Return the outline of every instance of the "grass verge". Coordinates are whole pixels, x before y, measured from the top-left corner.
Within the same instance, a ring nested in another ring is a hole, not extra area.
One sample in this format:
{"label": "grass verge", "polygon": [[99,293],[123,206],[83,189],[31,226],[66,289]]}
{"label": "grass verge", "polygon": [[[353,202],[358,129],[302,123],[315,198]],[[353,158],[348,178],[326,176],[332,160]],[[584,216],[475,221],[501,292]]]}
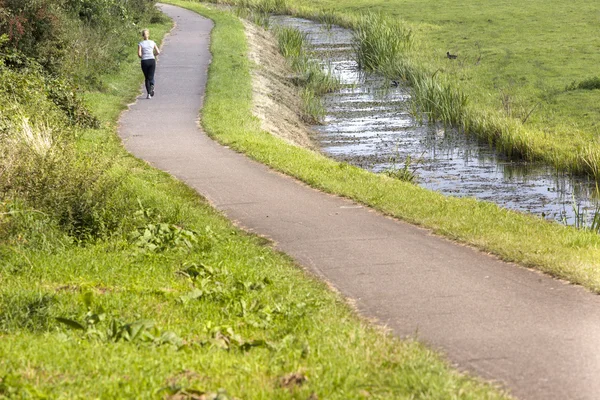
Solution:
{"label": "grass verge", "polygon": [[[263,240],[236,229],[187,186],[125,153],[115,133],[118,114],[138,91],[141,75],[138,61],[131,57],[118,74],[107,79],[108,92],[88,93],[86,99],[93,110],[102,117],[103,129],[82,131],[75,144],[80,149],[94,149],[100,157],[110,158],[114,169],[124,171],[129,195],[139,200],[135,227],[129,235],[109,235],[100,240],[75,243],[49,236],[48,226],[36,224],[37,212],[21,217],[27,229],[0,244],[0,398],[199,398],[214,399],[249,398],[255,399],[442,398],[503,398],[495,389],[453,371],[434,354],[414,341],[401,342],[360,321],[339,296],[295,266],[288,258],[267,248]],[[213,36],[214,70],[222,72],[223,64],[233,67],[228,56],[244,48],[243,26],[233,16],[198,8],[217,22]],[[247,97],[241,104],[248,105],[249,78],[247,64],[242,63],[233,79],[242,76],[240,95]],[[234,94],[219,91],[212,79],[209,103],[214,107],[219,96]],[[153,37],[161,37],[170,25],[152,26]],[[247,120],[234,119],[253,128],[257,121],[244,109]],[[1,212],[0,219],[17,217]]]}
{"label": "grass verge", "polygon": [[[236,54],[245,54],[247,50],[240,32],[236,40],[230,39],[235,29],[231,28],[227,41],[216,35],[211,47],[213,55],[202,122],[205,129],[212,137],[282,172],[295,177],[318,189],[347,197],[372,207],[397,218],[432,229],[436,233],[498,255],[503,259],[540,270],[554,276],[582,285],[600,294],[600,236],[592,232],[579,230],[501,208],[493,204],[472,199],[461,199],[449,197],[329,159],[317,153],[290,145],[260,130],[259,123],[251,113],[250,63],[244,63],[244,69],[227,61]],[[173,4],[204,11],[203,6],[193,2],[168,1]]]}

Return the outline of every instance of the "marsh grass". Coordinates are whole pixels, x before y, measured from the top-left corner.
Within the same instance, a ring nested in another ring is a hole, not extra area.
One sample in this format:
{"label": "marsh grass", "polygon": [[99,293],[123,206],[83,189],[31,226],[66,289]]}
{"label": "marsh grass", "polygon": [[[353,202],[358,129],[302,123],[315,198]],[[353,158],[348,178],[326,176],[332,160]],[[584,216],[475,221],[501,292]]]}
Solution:
{"label": "marsh grass", "polygon": [[359,68],[368,71],[377,71],[392,63],[396,59],[403,56],[404,53],[413,47],[413,37],[412,30],[400,22],[394,21],[380,14],[369,12],[360,16],[355,23],[353,33],[355,43],[354,47]]}
{"label": "marsh grass", "polygon": [[411,98],[412,106],[414,111],[413,115],[419,120],[422,114],[427,115],[427,121],[433,123],[440,122],[445,126],[451,126],[464,128],[468,126],[465,120],[465,116],[468,103],[468,98],[464,93],[454,88],[451,84],[441,82],[433,76],[420,79],[414,79],[414,83],[411,87]]}
{"label": "marsh grass", "polygon": [[331,10],[319,9],[316,14],[316,18],[315,19],[326,26],[326,28],[330,30],[334,25],[338,23],[339,19],[334,11]]}
{"label": "marsh grass", "polygon": [[287,27],[277,27],[275,30],[280,52],[284,57],[292,59],[304,59],[305,51],[306,34],[296,29]]}
{"label": "marsh grass", "polygon": [[[572,209],[575,220],[573,224],[576,228],[584,230],[588,230],[596,233],[600,233],[600,205],[597,205],[595,209],[590,213],[584,210],[582,210],[581,206],[577,204],[573,200]],[[564,220],[563,223],[568,224],[568,221]]]}
{"label": "marsh grass", "polygon": [[[583,210],[580,204],[578,204],[573,197],[572,208],[575,220],[573,225],[579,229],[590,231],[600,234],[600,187],[598,183],[596,183],[596,187],[594,192],[591,197],[596,202],[595,207],[592,211]],[[563,221],[564,225],[569,223],[566,218]]]}
{"label": "marsh grass", "polygon": [[404,161],[402,167],[397,167],[395,158],[392,161],[392,166],[382,171],[383,174],[392,178],[400,180],[406,182],[415,184],[417,182],[418,178],[416,171],[417,167],[414,165],[412,160],[409,155]]}
{"label": "marsh grass", "polygon": [[322,103],[320,96],[324,94],[332,92],[340,87],[339,80],[333,75],[331,67],[325,69],[310,55],[310,45],[305,34],[296,29],[287,27],[276,27],[274,31],[278,44],[280,53],[285,57],[296,75],[292,79],[295,85],[301,88],[300,94],[304,105],[304,119],[309,123],[319,123],[325,115],[325,109]]}
{"label": "marsh grass", "polygon": [[304,107],[304,114],[303,118],[307,123],[312,124],[317,124],[321,122],[324,117],[326,113],[324,106],[319,96],[313,91],[309,88],[306,87],[301,89],[300,94]]}

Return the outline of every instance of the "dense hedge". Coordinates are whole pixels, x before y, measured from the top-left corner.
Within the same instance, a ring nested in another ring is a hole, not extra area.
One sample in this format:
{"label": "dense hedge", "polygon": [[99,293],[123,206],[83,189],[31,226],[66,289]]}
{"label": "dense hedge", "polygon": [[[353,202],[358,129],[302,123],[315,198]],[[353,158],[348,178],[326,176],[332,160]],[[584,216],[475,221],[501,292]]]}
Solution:
{"label": "dense hedge", "polygon": [[49,73],[57,75],[69,75],[79,84],[96,84],[100,73],[112,68],[117,70],[119,61],[123,60],[130,40],[138,34],[141,24],[160,15],[154,9],[154,0],[0,0],[0,36],[5,35],[1,51],[4,55],[16,53],[36,61]]}

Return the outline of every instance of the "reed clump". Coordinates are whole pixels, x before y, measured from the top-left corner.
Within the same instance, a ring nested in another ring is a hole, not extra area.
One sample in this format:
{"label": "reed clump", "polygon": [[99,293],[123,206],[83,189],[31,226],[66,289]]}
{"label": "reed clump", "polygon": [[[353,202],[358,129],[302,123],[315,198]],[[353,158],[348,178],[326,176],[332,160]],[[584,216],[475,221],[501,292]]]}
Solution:
{"label": "reed clump", "polygon": [[285,58],[296,60],[302,58],[304,51],[306,36],[305,34],[296,29],[284,27],[278,27],[275,31],[280,52]]}
{"label": "reed clump", "polygon": [[375,71],[391,63],[405,52],[411,49],[414,43],[412,30],[406,27],[404,24],[393,21],[377,13],[368,13],[361,16],[356,20],[353,33],[355,41],[355,47],[356,57],[360,68],[366,71]]}
{"label": "reed clump", "polygon": [[465,111],[468,104],[468,98],[464,92],[457,90],[449,83],[436,79],[434,74],[434,76],[419,79],[415,79],[411,91],[413,104],[417,111],[417,115],[425,114],[430,122],[440,122],[445,126],[465,126]]}
{"label": "reed clump", "polygon": [[320,96],[335,90],[340,86],[339,80],[332,74],[332,68],[325,69],[316,61],[311,57],[308,43],[306,35],[296,29],[287,27],[277,27],[274,31],[277,39],[280,53],[287,59],[295,75],[292,79],[295,85],[301,88],[300,94],[304,105],[305,120],[310,123],[317,123],[322,120],[325,114],[325,110]]}

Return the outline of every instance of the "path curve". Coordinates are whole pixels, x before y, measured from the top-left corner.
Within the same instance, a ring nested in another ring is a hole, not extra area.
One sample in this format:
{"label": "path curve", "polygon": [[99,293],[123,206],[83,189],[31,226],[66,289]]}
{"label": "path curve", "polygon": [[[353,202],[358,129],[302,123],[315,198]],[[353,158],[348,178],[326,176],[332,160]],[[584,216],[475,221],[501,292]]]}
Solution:
{"label": "path curve", "polygon": [[120,134],[127,149],[156,167],[169,172],[194,188],[231,219],[247,229],[273,239],[277,247],[330,282],[345,295],[355,300],[360,311],[367,316],[375,317],[402,337],[417,335],[418,339],[443,352],[461,368],[502,383],[515,395],[523,399],[600,399],[600,297],[529,270],[503,262],[474,250],[431,235],[428,231],[391,219],[344,199],[321,193],[269,169],[211,141],[198,127],[196,122],[202,103],[210,56],[208,48],[212,22],[192,12],[164,4],[161,9],[176,21],[177,26],[166,40],[157,70],[157,89],[155,99],[147,100],[142,96],[121,119]]}

